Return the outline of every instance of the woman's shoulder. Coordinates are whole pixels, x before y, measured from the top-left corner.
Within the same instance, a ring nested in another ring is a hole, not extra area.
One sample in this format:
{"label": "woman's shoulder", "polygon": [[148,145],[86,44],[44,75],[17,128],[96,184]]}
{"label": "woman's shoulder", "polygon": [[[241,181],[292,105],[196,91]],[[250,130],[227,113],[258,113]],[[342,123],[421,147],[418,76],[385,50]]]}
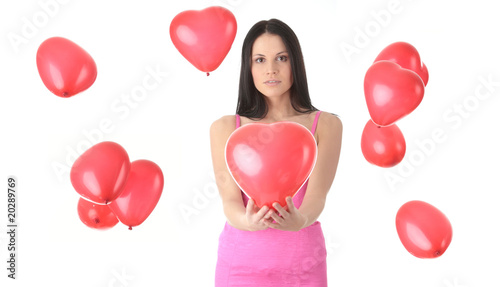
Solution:
{"label": "woman's shoulder", "polygon": [[319,120],[323,120],[325,122],[333,124],[341,124],[341,122],[340,118],[337,114],[325,111],[321,111],[321,113],[319,117]]}
{"label": "woman's shoulder", "polygon": [[211,133],[215,133],[219,134],[230,133],[236,128],[236,116],[234,115],[224,115],[212,123],[210,129]]}
{"label": "woman's shoulder", "polygon": [[327,132],[331,132],[332,130],[337,131],[342,131],[342,122],[339,116],[333,113],[322,111],[318,119],[317,127],[318,131],[319,132],[323,131]]}

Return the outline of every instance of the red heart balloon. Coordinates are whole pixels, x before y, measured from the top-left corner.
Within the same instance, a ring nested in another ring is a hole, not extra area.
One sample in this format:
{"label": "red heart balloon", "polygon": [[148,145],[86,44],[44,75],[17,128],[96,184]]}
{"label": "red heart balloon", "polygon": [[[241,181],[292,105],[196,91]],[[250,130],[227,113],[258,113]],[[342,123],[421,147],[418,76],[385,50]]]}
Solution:
{"label": "red heart balloon", "polygon": [[48,89],[57,96],[67,98],[79,93],[89,88],[94,82],[97,76],[97,70],[95,62],[89,54],[75,43],[67,39],[60,37],[54,37],[46,40],[39,46],[36,57],[37,68],[43,82]]}
{"label": "red heart balloon", "polygon": [[82,222],[89,227],[103,230],[108,229],[114,226],[118,223],[118,220],[114,214],[111,210],[108,205],[99,205],[88,201],[82,198],[80,198],[78,202],[78,209],[77,207],[79,217]]}
{"label": "red heart balloon", "polygon": [[234,15],[228,10],[222,7],[217,6],[213,6],[200,11],[192,10],[182,12],[175,16],[170,25],[170,36],[174,45],[181,54],[193,65],[200,70],[207,73],[216,70],[222,62],[229,51],[236,35],[237,25]]}
{"label": "red heart balloon", "polygon": [[317,155],[317,148],[315,138],[308,129],[298,123],[285,121],[270,124],[256,123],[247,124],[237,129],[231,134],[226,143],[225,152],[226,163],[233,178],[244,193],[249,197],[253,199],[258,207],[266,205],[272,208],[272,203],[277,202],[282,206],[286,206],[286,197],[295,195],[309,177],[315,164]]}
{"label": "red heart balloon", "polygon": [[411,70],[418,74],[422,80],[425,87],[428,81],[429,77],[427,68],[421,60],[420,56],[416,48],[410,44],[405,42],[396,42],[389,45],[381,51],[377,57],[374,62],[382,60],[386,60],[394,62],[401,66],[402,68]]}
{"label": "red heart balloon", "polygon": [[423,98],[424,92],[424,86],[422,81],[418,75],[413,71],[401,68],[399,65],[393,62],[383,60],[374,63],[367,71],[364,80],[364,89],[365,97],[370,116],[375,124],[381,126],[388,126],[412,112],[419,105]]}
{"label": "red heart balloon", "polygon": [[404,157],[406,149],[406,145],[404,137],[402,133],[396,124],[384,127],[377,126],[369,119],[363,130],[361,141],[361,146],[362,152],[366,160],[372,164],[382,167],[391,167],[397,165]]}
{"label": "red heart balloon", "polygon": [[130,231],[134,226],[140,225],[151,213],[157,204],[162,193],[164,182],[163,174],[159,166],[153,162],[146,160],[137,160],[131,163],[130,173],[123,191],[119,197],[108,205],[122,223],[129,226]]}
{"label": "red heart balloon", "polygon": [[447,250],[452,238],[452,227],[447,217],[439,210],[433,206],[423,201],[410,201],[401,206],[396,215],[396,226],[399,238],[408,252],[419,258],[433,258],[441,256]]}
{"label": "red heart balloon", "polygon": [[76,191],[83,197],[88,200],[100,204],[107,204],[119,196],[127,180],[130,168],[130,163],[128,155],[124,148],[118,144],[113,142],[102,142],[93,146],[83,153],[74,163],[71,169],[70,176],[71,182]]}

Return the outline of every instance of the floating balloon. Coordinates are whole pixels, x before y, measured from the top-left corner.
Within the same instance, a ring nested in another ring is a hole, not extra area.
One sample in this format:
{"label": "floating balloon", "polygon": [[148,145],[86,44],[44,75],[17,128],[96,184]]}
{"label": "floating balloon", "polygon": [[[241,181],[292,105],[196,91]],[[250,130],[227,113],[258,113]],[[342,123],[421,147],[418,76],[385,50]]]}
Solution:
{"label": "floating balloon", "polygon": [[37,68],[44,85],[54,94],[61,97],[67,98],[77,94],[89,88],[94,82],[97,76],[97,70],[95,62],[89,54],[75,43],[67,39],[60,37],[53,37],[46,40],[39,46],[36,57]]}
{"label": "floating balloon", "polygon": [[439,210],[433,206],[425,202],[416,200],[408,202],[401,206],[396,215],[396,226],[399,237],[402,243],[409,253],[419,258],[435,258],[440,256],[447,250],[452,238],[452,227],[447,217]]}
{"label": "floating balloon", "polygon": [[404,157],[406,149],[406,145],[404,137],[401,131],[395,124],[384,127],[377,126],[370,120],[367,121],[362,134],[361,145],[362,153],[367,161],[375,165],[382,167],[391,167],[397,165]]}
{"label": "floating balloon", "polygon": [[272,203],[277,202],[282,206],[286,206],[286,197],[295,195],[309,177],[315,164],[317,155],[317,145],[314,137],[308,129],[298,123],[285,121],[270,124],[256,123],[247,124],[235,130],[228,138],[225,149],[225,157],[228,168],[233,178],[237,184],[246,195],[253,199],[259,208],[265,205],[272,208]]}
{"label": "floating balloon", "polygon": [[374,63],[367,71],[364,80],[364,89],[365,97],[370,116],[375,124],[381,126],[388,126],[407,115],[417,108],[423,98],[424,92],[424,84],[418,75],[413,71],[401,68],[399,65],[393,62],[383,60]]}
{"label": "floating balloon", "polygon": [[71,182],[76,191],[83,197],[88,200],[100,204],[108,204],[119,196],[123,189],[129,175],[130,165],[129,157],[125,149],[118,144],[113,142],[102,142],[93,146],[83,153],[74,163],[71,169],[70,176]]}
{"label": "floating balloon", "polygon": [[157,204],[162,193],[164,182],[163,174],[159,166],[153,162],[146,160],[136,160],[131,163],[130,173],[123,191],[120,196],[108,205],[116,215],[120,221],[131,229],[132,227],[140,225],[151,213]]}
{"label": "floating balloon", "polygon": [[79,217],[82,222],[89,227],[102,230],[108,229],[114,226],[118,223],[118,220],[114,214],[111,210],[108,205],[99,205],[88,201],[82,198],[80,198],[78,202],[78,209],[77,207]]}
{"label": "floating balloon", "polygon": [[200,11],[191,10],[182,12],[175,16],[170,25],[170,36],[174,45],[181,54],[193,65],[201,71],[208,73],[217,69],[222,62],[229,51],[236,35],[237,25],[234,15],[228,10],[222,7],[217,6],[213,6]]}
{"label": "floating balloon", "polygon": [[374,62],[382,60],[386,60],[391,61],[396,63],[403,68],[411,70],[418,74],[422,80],[425,87],[428,81],[429,77],[427,68],[421,60],[420,56],[416,48],[410,44],[405,42],[396,42],[391,44],[382,50],[377,57]]}

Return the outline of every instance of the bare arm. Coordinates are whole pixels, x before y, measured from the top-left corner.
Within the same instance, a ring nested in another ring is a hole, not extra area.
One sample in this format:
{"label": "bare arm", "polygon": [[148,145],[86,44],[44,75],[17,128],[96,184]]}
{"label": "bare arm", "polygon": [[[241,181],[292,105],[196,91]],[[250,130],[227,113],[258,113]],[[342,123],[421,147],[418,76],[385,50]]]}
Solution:
{"label": "bare arm", "polygon": [[343,128],[341,120],[338,117],[331,114],[325,114],[324,121],[318,124],[318,158],[314,169],[309,179],[308,185],[304,199],[299,209],[300,212],[306,216],[307,221],[304,227],[308,226],[315,222],[323,210],[325,205],[327,194],[333,182],[337,168],[340,154]]}
{"label": "bare arm", "polygon": [[281,215],[273,214],[272,217],[277,223],[268,223],[269,227],[284,230],[296,231],[306,227],[315,222],[323,210],[326,202],[326,196],[333,182],[336,172],[340,154],[342,135],[342,124],[339,118],[331,114],[325,113],[320,115],[320,119],[318,125],[318,157],[313,171],[310,177],[305,196],[299,210],[294,206],[291,198],[287,198],[287,206],[288,210],[284,210],[277,202],[273,205]]}
{"label": "bare arm", "polygon": [[217,185],[223,204],[224,213],[229,224],[234,227],[243,230],[252,231],[266,229],[267,227],[264,222],[268,221],[272,221],[268,212],[269,209],[266,205],[259,210],[254,204],[253,200],[250,199],[246,208],[245,208],[239,187],[231,176],[226,165],[224,153],[226,141],[235,129],[235,116],[225,116],[212,123],[210,130],[210,137],[212,161]]}

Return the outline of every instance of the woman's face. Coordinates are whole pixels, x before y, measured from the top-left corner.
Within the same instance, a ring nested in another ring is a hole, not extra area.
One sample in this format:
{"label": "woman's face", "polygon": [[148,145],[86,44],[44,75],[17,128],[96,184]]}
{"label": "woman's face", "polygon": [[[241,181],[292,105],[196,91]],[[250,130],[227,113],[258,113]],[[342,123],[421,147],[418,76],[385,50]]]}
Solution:
{"label": "woman's face", "polygon": [[292,72],[287,50],[280,36],[268,33],[264,33],[256,39],[252,47],[251,64],[251,70],[255,87],[256,87],[259,92],[268,97],[289,96],[290,87],[292,86],[293,82]]}

